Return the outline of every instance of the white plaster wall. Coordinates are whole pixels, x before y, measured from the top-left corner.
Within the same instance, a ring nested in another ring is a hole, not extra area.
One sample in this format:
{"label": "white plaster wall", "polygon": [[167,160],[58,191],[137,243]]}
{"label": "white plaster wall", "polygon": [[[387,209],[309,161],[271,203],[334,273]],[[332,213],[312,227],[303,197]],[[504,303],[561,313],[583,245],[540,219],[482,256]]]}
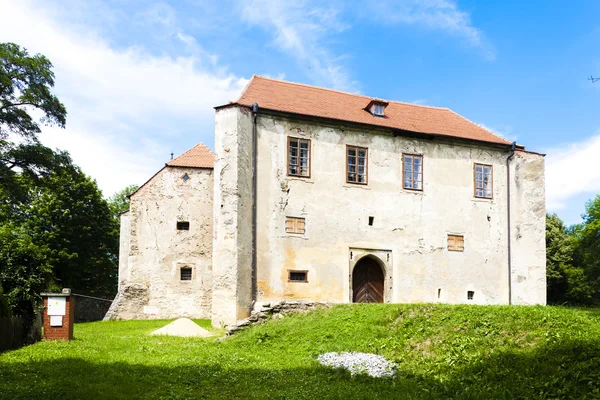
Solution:
{"label": "white plaster wall", "polygon": [[[127,258],[121,249],[121,260],[127,260],[126,271],[120,273],[120,292],[130,286],[136,288],[140,298],[123,300],[123,304],[115,308],[113,318],[174,318],[178,317],[209,318],[210,312],[212,281],[212,202],[213,172],[209,169],[166,167],[155,176],[132,196],[128,220],[129,233],[122,233],[122,241],[128,241]],[[180,270],[181,266],[190,266],[193,270],[192,281],[180,281]],[[177,221],[190,221],[189,231],[175,229]],[[185,173],[190,177],[186,182],[181,178]]]}
{"label": "white plaster wall", "polygon": [[[393,263],[393,302],[430,302],[496,304],[508,304],[506,168],[507,149],[448,141],[395,137],[384,131],[365,130],[258,114],[258,300],[303,299],[348,302],[351,297],[349,248],[391,250]],[[286,148],[288,136],[312,139],[312,175],[310,179],[286,177]],[[522,240],[523,245],[513,254],[521,259],[516,267],[519,271],[535,266],[533,284],[521,286],[519,297],[535,303],[545,302],[545,284],[541,280],[540,248],[528,249],[529,244]],[[345,183],[346,144],[368,147],[368,186]],[[402,189],[402,152],[424,155],[424,189],[422,193]],[[474,198],[473,163],[493,164],[493,200]],[[307,234],[303,237],[284,234],[285,215],[305,216]],[[527,180],[526,190],[543,190],[543,164],[514,179]],[[544,228],[543,199],[537,205],[539,210],[527,217],[527,232],[533,233],[532,242]],[[447,252],[447,234],[463,234],[465,241],[465,252]],[[287,282],[288,269],[308,270],[308,283]],[[530,205],[524,203],[515,213],[528,214]],[[250,165],[248,160],[238,165],[238,169],[247,169]],[[476,292],[473,300],[467,301],[468,290]],[[368,216],[375,218],[373,227],[368,225]],[[217,123],[216,137],[222,132]]]}
{"label": "white plaster wall", "polygon": [[511,209],[512,253],[512,303],[524,305],[539,304],[546,304],[546,260],[545,217],[546,213],[545,194],[544,157],[534,153],[516,152],[514,158],[511,162]]}
{"label": "white plaster wall", "polygon": [[218,110],[215,116],[215,153],[214,210],[213,261],[212,322],[214,326],[230,325],[248,316],[252,305],[252,277],[251,273],[252,259],[252,121],[250,111],[243,108],[232,107]]}

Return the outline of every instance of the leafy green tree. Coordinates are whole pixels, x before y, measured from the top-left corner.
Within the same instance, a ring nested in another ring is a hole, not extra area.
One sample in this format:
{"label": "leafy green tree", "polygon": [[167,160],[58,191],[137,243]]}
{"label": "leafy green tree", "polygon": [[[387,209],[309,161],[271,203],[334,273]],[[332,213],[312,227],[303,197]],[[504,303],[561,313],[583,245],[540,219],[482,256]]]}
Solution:
{"label": "leafy green tree", "polygon": [[579,248],[580,243],[577,237],[573,234],[572,229],[568,229],[560,218],[555,214],[549,214],[546,218],[546,241],[547,263],[547,291],[549,303],[588,303],[592,301],[593,294],[593,290],[583,267],[575,262],[575,251]]}
{"label": "leafy green tree", "polygon": [[117,222],[120,218],[120,214],[128,210],[130,206],[129,196],[140,187],[137,185],[130,185],[108,198],[108,203],[112,213]]}
{"label": "leafy green tree", "polygon": [[600,302],[600,194],[586,204],[586,212],[582,215],[583,221],[575,230],[575,234],[580,242],[575,255],[575,261],[582,265],[589,280],[589,283],[593,289],[594,293],[593,297],[595,302]]}
{"label": "leafy green tree", "polygon": [[[67,113],[64,105],[51,93],[51,89],[54,85],[54,74],[52,70],[53,64],[44,56],[39,54],[31,56],[25,49],[13,43],[0,43],[0,140],[6,140],[10,133],[17,134],[25,139],[34,140],[41,131],[39,124],[65,126]],[[41,111],[43,115],[38,124],[27,111],[27,107]]]}
{"label": "leafy green tree", "polygon": [[[19,197],[4,195],[9,201],[0,203],[0,274],[3,278],[1,282],[9,302],[16,314],[33,315],[39,303],[39,293],[44,290],[68,287],[79,293],[106,296],[114,295],[117,287],[118,226],[107,203],[95,182],[74,165],[66,153],[54,153],[50,151],[49,158],[53,158],[55,163],[51,172],[36,177],[20,172],[16,173],[14,182],[18,189]],[[0,199],[4,190],[0,184]]]}
{"label": "leafy green tree", "polygon": [[[59,164],[66,161],[67,153],[56,153],[40,144],[36,135],[42,131],[39,124],[65,126],[67,113],[63,104],[50,92],[54,84],[54,75],[50,61],[42,55],[31,56],[26,50],[13,43],[0,43],[0,189],[0,203],[10,202],[7,198],[18,197],[21,201],[24,193],[19,192],[20,185],[17,181],[19,175],[26,175],[32,178],[46,176]],[[38,123],[29,113],[31,109],[42,114]],[[9,140],[11,136],[20,139],[18,144]]]}

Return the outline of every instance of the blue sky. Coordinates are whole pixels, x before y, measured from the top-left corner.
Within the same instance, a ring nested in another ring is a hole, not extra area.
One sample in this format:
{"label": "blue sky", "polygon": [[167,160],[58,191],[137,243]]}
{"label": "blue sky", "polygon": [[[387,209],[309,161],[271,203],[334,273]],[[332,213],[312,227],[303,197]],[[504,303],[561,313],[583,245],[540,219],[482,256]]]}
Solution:
{"label": "blue sky", "polygon": [[476,1],[472,0],[322,1],[225,0],[220,2],[197,0],[147,2],[135,0],[103,1],[73,1],[0,0],[3,23],[0,27],[0,41],[12,41],[48,56],[56,67],[56,92],[69,109],[67,129],[47,128],[40,137],[49,146],[69,150],[76,161],[108,195],[131,183],[142,183],[166,162],[172,149],[177,155],[201,140],[213,147],[213,106],[235,99],[253,73],[384,98],[451,108],[475,122],[534,151],[547,153],[547,210],[558,213],[568,223],[578,222],[586,200],[600,192],[600,82],[593,84],[586,79],[592,74],[600,77],[600,1]]}

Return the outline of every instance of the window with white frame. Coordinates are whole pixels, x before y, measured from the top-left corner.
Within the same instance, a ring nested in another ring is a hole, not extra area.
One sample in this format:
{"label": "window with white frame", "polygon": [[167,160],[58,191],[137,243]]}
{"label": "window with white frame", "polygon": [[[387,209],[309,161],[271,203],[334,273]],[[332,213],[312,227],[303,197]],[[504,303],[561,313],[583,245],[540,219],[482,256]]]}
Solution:
{"label": "window with white frame", "polygon": [[493,196],[493,181],[492,183],[493,174],[492,165],[475,164],[474,169],[474,179],[475,191],[474,195],[478,198],[486,198],[491,199]]}

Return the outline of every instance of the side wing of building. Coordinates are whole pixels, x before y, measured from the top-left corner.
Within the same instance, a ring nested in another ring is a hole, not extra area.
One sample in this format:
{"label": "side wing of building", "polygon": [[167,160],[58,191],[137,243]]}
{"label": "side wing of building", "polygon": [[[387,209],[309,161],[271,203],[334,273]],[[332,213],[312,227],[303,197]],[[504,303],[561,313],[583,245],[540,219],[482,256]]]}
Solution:
{"label": "side wing of building", "polygon": [[121,217],[121,238],[119,272],[119,291],[105,319],[165,319],[182,317],[199,318],[210,318],[212,283],[212,209],[213,169],[172,166],[166,166],[131,196],[130,210]]}

